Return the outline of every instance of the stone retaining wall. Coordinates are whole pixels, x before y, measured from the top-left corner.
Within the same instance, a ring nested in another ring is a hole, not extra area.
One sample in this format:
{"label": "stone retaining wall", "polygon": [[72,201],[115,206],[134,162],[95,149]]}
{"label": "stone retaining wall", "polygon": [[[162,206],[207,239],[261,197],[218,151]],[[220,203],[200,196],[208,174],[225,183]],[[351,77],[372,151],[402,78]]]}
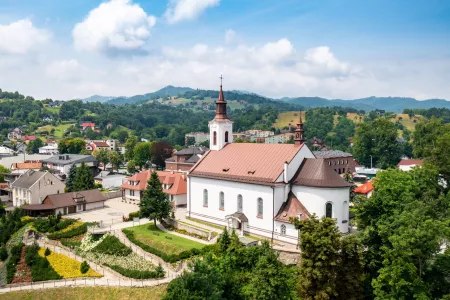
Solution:
{"label": "stone retaining wall", "polygon": [[213,232],[205,229],[201,229],[197,227],[184,223],[182,223],[172,219],[168,219],[164,221],[171,226],[175,228],[187,231],[187,232],[192,233],[205,238],[209,241],[214,238]]}

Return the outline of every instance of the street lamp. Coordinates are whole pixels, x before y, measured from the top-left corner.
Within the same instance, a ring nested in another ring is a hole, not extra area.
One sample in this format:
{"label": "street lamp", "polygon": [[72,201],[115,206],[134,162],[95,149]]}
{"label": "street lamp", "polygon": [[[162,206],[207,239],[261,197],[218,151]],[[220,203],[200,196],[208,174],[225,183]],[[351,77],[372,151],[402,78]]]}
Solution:
{"label": "street lamp", "polygon": [[372,168],[372,155],[370,155],[371,161],[371,170]]}

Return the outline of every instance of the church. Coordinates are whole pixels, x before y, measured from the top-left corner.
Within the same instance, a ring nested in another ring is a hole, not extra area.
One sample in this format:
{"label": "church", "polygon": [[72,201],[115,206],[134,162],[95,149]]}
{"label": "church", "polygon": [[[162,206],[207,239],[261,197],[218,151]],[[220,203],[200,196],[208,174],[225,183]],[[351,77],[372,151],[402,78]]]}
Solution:
{"label": "church", "polygon": [[187,216],[235,229],[239,235],[249,234],[261,236],[294,244],[298,243],[298,232],[289,221],[290,216],[302,219],[310,218],[312,214],[334,218],[339,229],[343,233],[349,232],[349,201],[351,184],[348,183],[329,167],[324,159],[317,159],[305,143],[303,124],[300,116],[294,135],[294,144],[273,144],[233,143],[233,122],[227,115],[227,106],[221,85],[218,99],[216,103],[216,116],[209,122],[210,136],[210,148],[192,168],[188,174]]}

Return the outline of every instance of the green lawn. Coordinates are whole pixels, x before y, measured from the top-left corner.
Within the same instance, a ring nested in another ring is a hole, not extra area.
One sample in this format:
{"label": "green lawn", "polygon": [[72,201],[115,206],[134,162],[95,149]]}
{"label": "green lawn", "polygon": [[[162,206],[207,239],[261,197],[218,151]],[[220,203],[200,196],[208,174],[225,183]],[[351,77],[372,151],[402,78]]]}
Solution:
{"label": "green lawn", "polygon": [[61,108],[62,107],[47,107],[44,109],[54,114],[56,114],[54,113],[58,114]]}
{"label": "green lawn", "polygon": [[55,133],[54,134],[56,138],[62,138],[67,129],[74,124],[60,124],[54,127],[50,125],[43,126],[38,128],[37,133],[44,131],[46,131],[50,132],[53,127],[55,129]]}
{"label": "green lawn", "polygon": [[104,300],[115,300],[136,299],[159,300],[164,296],[167,286],[165,285],[160,285],[160,286],[140,288],[99,287],[75,287],[59,288],[39,290],[22,291],[0,294],[0,300],[19,300],[23,299],[42,300],[58,300],[62,299],[67,300],[83,300],[87,299]]}
{"label": "green lawn", "polygon": [[149,225],[147,224],[138,226],[127,228],[127,230],[134,232],[135,238],[139,241],[149,246],[159,250],[167,254],[167,255],[178,254],[186,250],[189,250],[195,248],[200,249],[204,247],[204,244],[187,239],[168,233],[164,232],[157,228],[153,224]]}

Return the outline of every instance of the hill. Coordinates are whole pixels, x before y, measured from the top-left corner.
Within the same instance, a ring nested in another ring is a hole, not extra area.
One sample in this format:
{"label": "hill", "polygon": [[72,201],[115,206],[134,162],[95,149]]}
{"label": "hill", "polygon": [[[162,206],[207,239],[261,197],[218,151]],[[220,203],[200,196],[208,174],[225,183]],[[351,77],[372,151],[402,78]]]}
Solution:
{"label": "hill", "polygon": [[76,100],[80,100],[84,102],[98,102],[103,103],[115,98],[117,97],[110,96],[106,96],[94,95],[87,98],[82,99],[78,99]]}
{"label": "hill", "polygon": [[176,87],[169,85],[159,90],[154,92],[141,95],[137,95],[130,97],[119,97],[111,99],[105,103],[120,105],[138,103],[142,103],[146,102],[150,100],[155,100],[159,98],[176,96],[194,90],[188,87]]}

